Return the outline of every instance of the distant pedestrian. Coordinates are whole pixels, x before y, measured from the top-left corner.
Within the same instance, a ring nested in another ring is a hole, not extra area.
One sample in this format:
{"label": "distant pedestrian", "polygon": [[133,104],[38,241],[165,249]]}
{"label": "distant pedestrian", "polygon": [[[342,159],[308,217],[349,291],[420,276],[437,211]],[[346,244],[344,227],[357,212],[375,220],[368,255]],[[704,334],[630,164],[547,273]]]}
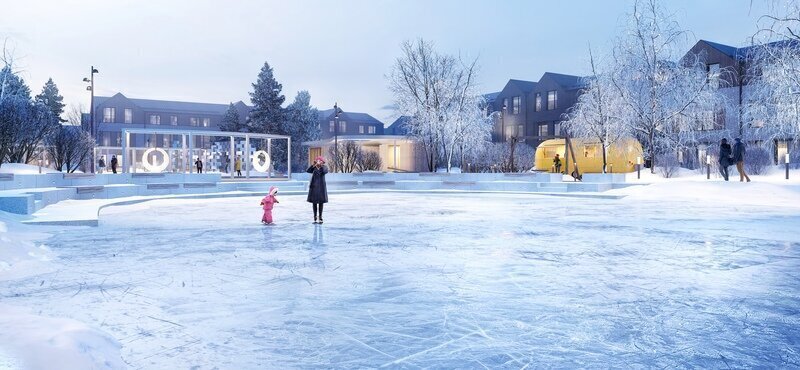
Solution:
{"label": "distant pedestrian", "polygon": [[98,160],[99,173],[103,173],[106,167],[106,163],[105,162],[104,157],[100,157],[99,162]]}
{"label": "distant pedestrian", "polygon": [[309,184],[309,188],[307,201],[311,203],[314,215],[314,223],[323,224],[323,205],[328,202],[327,188],[326,185],[325,176],[328,172],[327,166],[325,166],[325,161],[322,156],[318,156],[307,170],[307,172],[312,174]]}
{"label": "distant pedestrian", "polygon": [[553,160],[554,172],[559,173],[561,173],[561,167],[562,165],[560,157],[558,153],[556,153],[554,158]]}
{"label": "distant pedestrian", "polygon": [[270,186],[269,194],[262,199],[260,204],[263,210],[262,223],[269,225],[273,224],[272,211],[275,203],[279,203],[276,197],[278,192],[278,188],[274,186]]}
{"label": "distant pedestrian", "polygon": [[736,138],[735,143],[733,147],[733,159],[736,163],[737,170],[740,175],[740,182],[746,181],[750,182],[751,180],[745,172],[744,166],[744,162],[746,154],[746,151],[744,143],[742,143],[740,138]]}
{"label": "distant pedestrian", "polygon": [[234,168],[235,170],[237,175],[235,176],[240,177],[242,176],[241,172],[242,166],[242,162],[240,158],[240,156],[237,156],[234,164]]}
{"label": "distant pedestrian", "polygon": [[197,169],[197,173],[203,173],[203,163],[199,157],[198,158],[195,162],[195,165]]}
{"label": "distant pedestrian", "polygon": [[729,181],[729,173],[728,168],[732,163],[732,149],[730,144],[728,144],[727,139],[723,138],[720,143],[719,154],[719,170],[725,181]]}
{"label": "distant pedestrian", "polygon": [[117,170],[118,160],[116,156],[114,155],[112,155],[111,162],[111,168],[113,173],[116,174],[117,174]]}

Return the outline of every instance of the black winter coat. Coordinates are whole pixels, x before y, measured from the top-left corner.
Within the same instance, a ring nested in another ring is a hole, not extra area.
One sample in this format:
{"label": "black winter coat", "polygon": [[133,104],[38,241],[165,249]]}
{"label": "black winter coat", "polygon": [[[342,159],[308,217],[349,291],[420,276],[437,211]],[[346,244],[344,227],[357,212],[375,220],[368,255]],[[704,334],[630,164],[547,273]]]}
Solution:
{"label": "black winter coat", "polygon": [[735,162],[739,162],[744,160],[746,150],[744,145],[743,143],[739,141],[734,144],[733,149],[733,161]]}
{"label": "black winter coat", "polygon": [[327,203],[328,201],[327,189],[326,185],[325,176],[328,172],[327,166],[322,165],[318,168],[312,166],[307,169],[307,172],[312,174],[309,185],[309,189],[307,201],[313,203]]}
{"label": "black winter coat", "polygon": [[732,153],[732,150],[730,144],[725,143],[727,144],[720,144],[719,155],[719,163],[724,166],[730,166],[732,161],[731,157]]}

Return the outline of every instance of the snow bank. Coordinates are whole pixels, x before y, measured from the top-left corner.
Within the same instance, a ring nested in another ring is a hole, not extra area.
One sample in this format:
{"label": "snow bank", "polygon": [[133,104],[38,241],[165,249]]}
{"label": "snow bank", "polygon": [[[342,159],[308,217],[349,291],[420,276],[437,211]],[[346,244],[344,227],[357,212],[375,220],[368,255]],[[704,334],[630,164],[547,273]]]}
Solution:
{"label": "snow bank", "polygon": [[53,255],[52,251],[38,241],[46,238],[47,234],[34,231],[18,222],[17,217],[4,212],[0,212],[0,281],[15,279],[52,270],[52,266],[49,262]]}
{"label": "snow bank", "polygon": [[[18,163],[4,163],[0,168],[0,173],[27,174],[39,174],[39,167],[35,165],[31,165]],[[45,167],[41,167],[41,173],[56,173],[59,172],[51,168]]]}
{"label": "snow bank", "polygon": [[44,317],[32,314],[22,309],[0,304],[0,366],[7,366],[11,368],[40,369],[122,369],[126,367],[120,355],[120,344],[108,335],[73,319]]}
{"label": "snow bank", "polygon": [[691,180],[679,181],[674,181],[653,183],[647,186],[636,186],[609,191],[608,194],[621,194],[628,195],[627,200],[658,200],[666,202],[677,201],[702,202],[710,202],[722,205],[728,204],[732,206],[739,205],[752,205],[776,207],[789,206],[800,207],[800,184],[783,184],[771,182],[758,182],[754,181],[749,183],[736,181],[714,181],[700,182]]}

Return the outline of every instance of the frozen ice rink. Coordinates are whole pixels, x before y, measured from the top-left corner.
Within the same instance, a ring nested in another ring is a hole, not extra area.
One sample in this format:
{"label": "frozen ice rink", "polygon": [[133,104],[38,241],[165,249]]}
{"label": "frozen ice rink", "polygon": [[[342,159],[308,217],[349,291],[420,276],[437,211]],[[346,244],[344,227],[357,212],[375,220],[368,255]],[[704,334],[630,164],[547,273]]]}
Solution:
{"label": "frozen ice rink", "polygon": [[64,228],[45,243],[57,254],[57,271],[5,282],[2,303],[35,308],[40,315],[72,318],[107,331],[123,345],[122,358],[133,368],[198,368],[202,369],[402,367],[406,368],[645,367],[739,368],[800,366],[800,214],[793,208],[704,203],[663,202],[514,195],[351,194],[331,196],[322,226],[311,225],[311,208],[303,196],[280,196],[274,212],[276,226],[261,226],[259,199],[165,200],[103,210],[100,226]]}

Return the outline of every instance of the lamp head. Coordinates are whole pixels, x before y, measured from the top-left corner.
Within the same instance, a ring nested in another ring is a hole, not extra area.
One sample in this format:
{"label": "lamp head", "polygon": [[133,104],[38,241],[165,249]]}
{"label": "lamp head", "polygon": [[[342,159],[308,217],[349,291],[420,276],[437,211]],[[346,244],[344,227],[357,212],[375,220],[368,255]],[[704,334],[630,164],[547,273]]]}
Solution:
{"label": "lamp head", "polygon": [[84,77],[83,80],[83,81],[88,83],[89,82],[90,82],[89,78]]}
{"label": "lamp head", "polygon": [[92,74],[99,73],[99,72],[96,68],[92,68],[91,74],[92,72]]}

